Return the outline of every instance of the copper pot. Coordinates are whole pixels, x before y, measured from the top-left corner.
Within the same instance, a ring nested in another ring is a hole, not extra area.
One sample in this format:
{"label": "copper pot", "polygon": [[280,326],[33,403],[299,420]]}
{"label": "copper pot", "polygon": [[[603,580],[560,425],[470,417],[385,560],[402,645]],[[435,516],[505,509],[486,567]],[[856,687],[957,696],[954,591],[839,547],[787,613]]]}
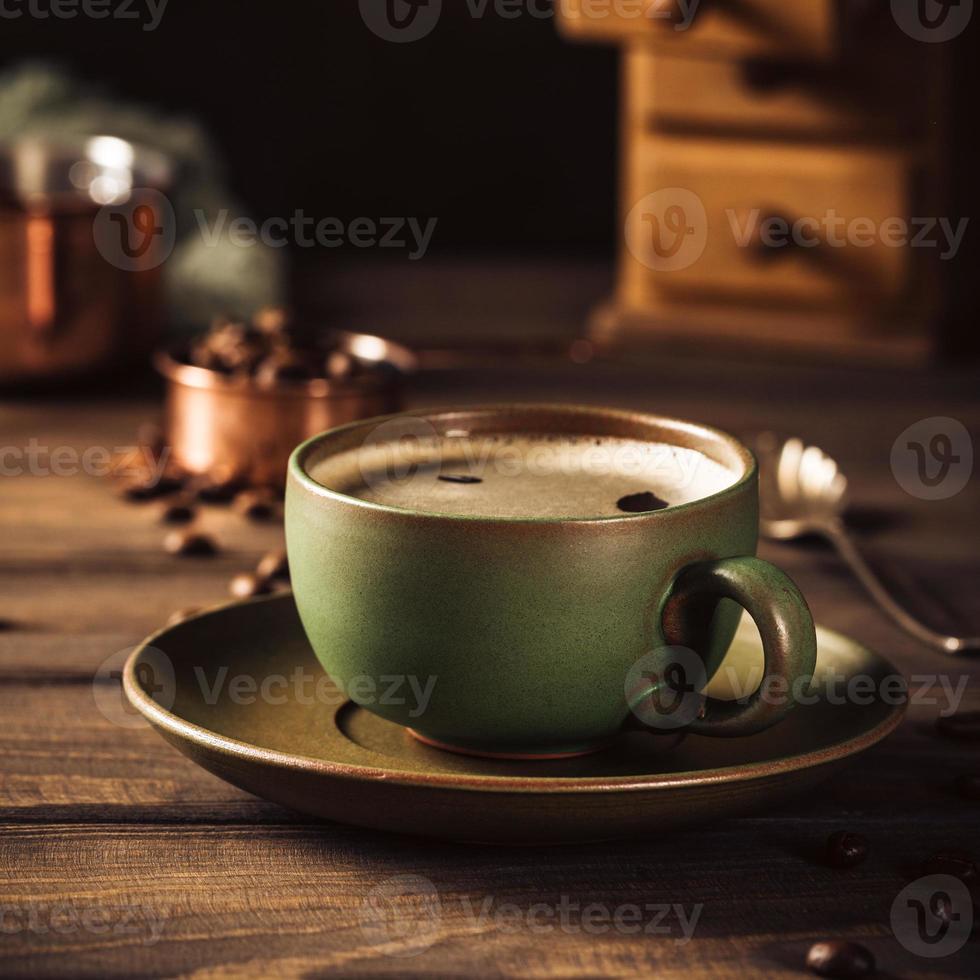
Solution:
{"label": "copper pot", "polygon": [[168,382],[165,422],[172,463],[187,473],[264,486],[284,487],[288,457],[295,447],[311,436],[344,423],[400,410],[403,378],[416,368],[415,356],[406,348],[377,336],[339,331],[334,334],[341,348],[359,360],[365,370],[349,379],[316,379],[300,382],[282,382],[271,388],[260,386],[252,377],[228,375],[182,362],[167,352],[157,354],[156,366]]}
{"label": "copper pot", "polygon": [[161,320],[161,265],[173,245],[173,211],[162,192],[168,188],[172,172],[167,158],[114,137],[100,136],[60,142],[31,137],[0,145],[0,384],[32,382],[82,373],[152,349]]}

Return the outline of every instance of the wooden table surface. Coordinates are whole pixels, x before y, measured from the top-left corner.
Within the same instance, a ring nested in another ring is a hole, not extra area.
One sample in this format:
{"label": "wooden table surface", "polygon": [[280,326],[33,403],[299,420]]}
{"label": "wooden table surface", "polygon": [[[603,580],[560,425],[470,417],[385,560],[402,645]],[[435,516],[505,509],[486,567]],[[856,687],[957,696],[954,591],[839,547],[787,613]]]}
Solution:
{"label": "wooden table surface", "polygon": [[[157,506],[123,504],[102,477],[27,473],[0,481],[0,906],[0,976],[172,976],[463,975],[732,977],[801,975],[808,944],[826,937],[855,939],[870,948],[887,976],[977,976],[980,970],[977,939],[950,957],[929,960],[909,953],[889,926],[892,902],[930,852],[951,846],[979,853],[980,803],[963,801],[951,789],[957,773],[980,770],[977,745],[937,737],[932,721],[950,706],[940,683],[969,682],[961,707],[979,706],[977,661],[945,658],[902,634],[879,614],[828,550],[763,544],[761,554],[785,567],[803,589],[818,621],[868,644],[920,679],[918,701],[897,733],[808,797],[779,810],[684,830],[666,838],[563,848],[483,848],[431,842],[315,822],[239,791],[193,765],[147,728],[121,727],[105,705],[120,697],[112,672],[124,652],[180,608],[223,601],[229,579],[281,539],[278,526],[252,526],[226,510],[211,507],[204,518],[224,546],[213,560],[180,560],[164,554]],[[760,361],[652,360],[587,365],[499,365],[423,376],[412,397],[414,404],[516,399],[560,399],[638,407],[699,419],[743,434],[773,425],[816,442],[840,459],[851,479],[858,533],[875,560],[933,621],[976,631],[980,533],[978,479],[953,498],[929,503],[900,488],[888,464],[893,441],[909,424],[931,416],[952,416],[980,434],[979,374],[963,370],[893,374],[837,367],[775,367]],[[7,402],[0,405],[3,447],[128,446],[138,425],[156,413],[152,396]],[[393,915],[404,939],[380,946],[361,925],[365,902],[400,875],[418,875],[439,893],[439,919],[425,902],[396,900]],[[655,932],[587,928],[572,914],[566,928],[534,929],[530,909],[569,907],[668,907]],[[832,871],[816,857],[828,833],[848,828],[871,838],[870,859],[851,871]],[[680,923],[697,914],[693,938],[686,942]]]}

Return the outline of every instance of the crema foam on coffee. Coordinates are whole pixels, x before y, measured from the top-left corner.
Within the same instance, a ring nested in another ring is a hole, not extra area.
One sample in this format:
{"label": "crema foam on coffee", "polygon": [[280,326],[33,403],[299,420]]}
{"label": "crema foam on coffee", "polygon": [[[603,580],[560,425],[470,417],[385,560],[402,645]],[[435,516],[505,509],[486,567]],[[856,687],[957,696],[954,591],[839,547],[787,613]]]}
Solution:
{"label": "crema foam on coffee", "polygon": [[517,518],[595,518],[655,511],[709,496],[737,482],[738,474],[696,450],[660,443],[610,437],[559,435],[460,433],[419,438],[411,435],[309,459],[306,469],[312,479],[329,489],[368,501],[418,512],[478,517]]}

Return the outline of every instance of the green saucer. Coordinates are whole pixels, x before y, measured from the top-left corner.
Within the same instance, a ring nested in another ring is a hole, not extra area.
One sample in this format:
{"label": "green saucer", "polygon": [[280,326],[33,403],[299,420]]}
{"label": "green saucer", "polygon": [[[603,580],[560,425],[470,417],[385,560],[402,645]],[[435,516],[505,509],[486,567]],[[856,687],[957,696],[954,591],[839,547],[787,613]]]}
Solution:
{"label": "green saucer", "polygon": [[[319,666],[304,635],[291,594],[228,605],[156,633],[132,654],[122,678],[128,699],[168,741],[197,764],[253,794],[315,817],[389,831],[466,841],[539,843],[626,838],[767,808],[815,785],[853,756],[875,745],[898,726],[905,709],[903,681],[889,662],[840,634],[817,627],[818,657],[811,704],[799,706],[778,726],[750,737],[726,739],[631,732],[593,755],[552,761],[509,761],[455,755],[422,743],[405,730],[344,699]],[[720,697],[751,688],[751,679],[761,675],[762,651],[754,625],[746,619],[708,693]],[[844,697],[849,680],[864,677],[859,698]],[[374,696],[400,696],[396,688]]]}

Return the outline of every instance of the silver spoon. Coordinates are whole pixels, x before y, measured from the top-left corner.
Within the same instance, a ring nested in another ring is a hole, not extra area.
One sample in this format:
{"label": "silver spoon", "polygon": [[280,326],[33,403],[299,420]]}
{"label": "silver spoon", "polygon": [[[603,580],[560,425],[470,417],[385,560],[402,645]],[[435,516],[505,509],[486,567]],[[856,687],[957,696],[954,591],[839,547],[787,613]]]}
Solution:
{"label": "silver spoon", "polygon": [[848,534],[842,518],[847,481],[836,462],[816,446],[807,446],[798,438],[781,440],[772,433],[764,433],[757,441],[756,450],[760,465],[760,531],[765,538],[780,541],[790,541],[808,534],[818,535],[830,541],[880,607],[906,631],[932,647],[951,654],[980,649],[980,637],[960,637],[941,634],[922,623],[897,603],[862,557]]}

